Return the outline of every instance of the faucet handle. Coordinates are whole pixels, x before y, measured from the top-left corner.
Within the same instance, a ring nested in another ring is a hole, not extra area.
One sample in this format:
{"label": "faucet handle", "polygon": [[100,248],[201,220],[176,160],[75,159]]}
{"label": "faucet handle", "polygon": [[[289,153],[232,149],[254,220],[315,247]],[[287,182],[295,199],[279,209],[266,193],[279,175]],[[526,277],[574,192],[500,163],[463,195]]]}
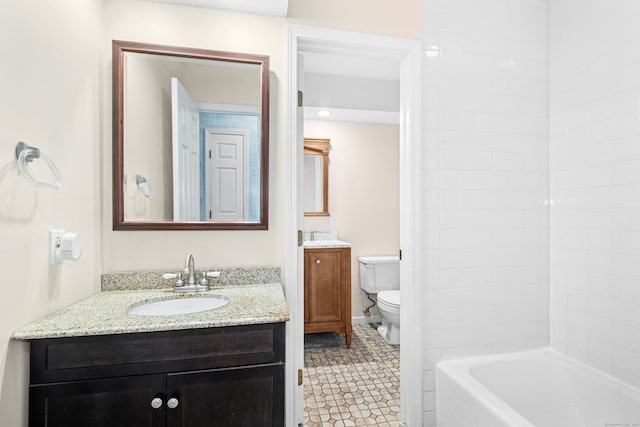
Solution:
{"label": "faucet handle", "polygon": [[199,277],[199,281],[198,281],[200,286],[208,286],[208,281],[206,275],[206,271],[202,270],[200,273]]}
{"label": "faucet handle", "polygon": [[182,274],[181,272],[177,272],[175,273],[165,273],[162,275],[162,279],[166,280],[171,279],[176,279],[175,287],[179,287],[184,285],[184,282],[182,278]]}
{"label": "faucet handle", "polygon": [[200,275],[199,284],[202,286],[208,286],[208,279],[209,277],[213,278],[217,278],[221,276],[219,271],[208,271],[202,270]]}

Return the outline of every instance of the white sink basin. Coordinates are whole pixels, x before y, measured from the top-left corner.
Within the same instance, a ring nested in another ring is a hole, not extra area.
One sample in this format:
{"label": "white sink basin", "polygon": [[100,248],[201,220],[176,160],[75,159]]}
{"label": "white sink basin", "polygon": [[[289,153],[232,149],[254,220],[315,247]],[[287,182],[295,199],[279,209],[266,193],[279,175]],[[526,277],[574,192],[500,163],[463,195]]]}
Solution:
{"label": "white sink basin", "polygon": [[179,297],[167,299],[149,301],[135,304],[127,309],[129,314],[144,316],[160,316],[186,314],[200,312],[215,309],[223,306],[229,303],[228,298],[221,296],[200,296],[196,297]]}

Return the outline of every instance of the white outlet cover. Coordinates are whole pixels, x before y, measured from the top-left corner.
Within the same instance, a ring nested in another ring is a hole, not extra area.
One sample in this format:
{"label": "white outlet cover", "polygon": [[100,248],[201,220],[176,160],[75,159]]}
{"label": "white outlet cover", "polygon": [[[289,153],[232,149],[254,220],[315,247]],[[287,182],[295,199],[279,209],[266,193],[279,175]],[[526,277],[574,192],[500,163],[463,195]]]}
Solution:
{"label": "white outlet cover", "polygon": [[56,259],[56,249],[59,247],[62,236],[64,234],[64,230],[50,230],[49,235],[49,264],[58,264],[63,262]]}

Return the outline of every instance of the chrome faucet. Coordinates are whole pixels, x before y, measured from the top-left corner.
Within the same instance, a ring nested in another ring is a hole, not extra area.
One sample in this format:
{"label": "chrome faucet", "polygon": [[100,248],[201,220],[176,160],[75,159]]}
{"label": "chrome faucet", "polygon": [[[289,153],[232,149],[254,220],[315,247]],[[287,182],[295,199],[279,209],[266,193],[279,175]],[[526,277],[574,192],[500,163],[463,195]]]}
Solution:
{"label": "chrome faucet", "polygon": [[[185,261],[185,266],[183,270],[175,273],[166,273],[162,275],[162,279],[176,279],[174,290],[176,292],[199,292],[208,290],[209,288],[208,277],[215,278],[220,277],[220,272],[216,271],[201,271],[200,280],[196,280],[195,260],[192,254],[188,254]],[[186,275],[186,281],[183,280],[183,275]]]}
{"label": "chrome faucet", "polygon": [[183,271],[188,277],[186,283],[188,285],[196,285],[196,281],[194,273],[195,267],[195,263],[194,258],[192,254],[188,254],[185,261],[185,267]]}

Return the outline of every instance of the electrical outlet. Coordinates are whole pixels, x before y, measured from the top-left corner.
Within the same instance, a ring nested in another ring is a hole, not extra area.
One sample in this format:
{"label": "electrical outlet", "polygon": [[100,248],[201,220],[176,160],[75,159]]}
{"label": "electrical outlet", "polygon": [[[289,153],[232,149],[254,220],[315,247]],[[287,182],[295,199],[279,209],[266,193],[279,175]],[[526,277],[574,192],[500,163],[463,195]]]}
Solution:
{"label": "electrical outlet", "polygon": [[61,240],[65,230],[50,230],[49,235],[49,264],[56,264],[63,262],[56,259],[56,251],[60,246]]}

